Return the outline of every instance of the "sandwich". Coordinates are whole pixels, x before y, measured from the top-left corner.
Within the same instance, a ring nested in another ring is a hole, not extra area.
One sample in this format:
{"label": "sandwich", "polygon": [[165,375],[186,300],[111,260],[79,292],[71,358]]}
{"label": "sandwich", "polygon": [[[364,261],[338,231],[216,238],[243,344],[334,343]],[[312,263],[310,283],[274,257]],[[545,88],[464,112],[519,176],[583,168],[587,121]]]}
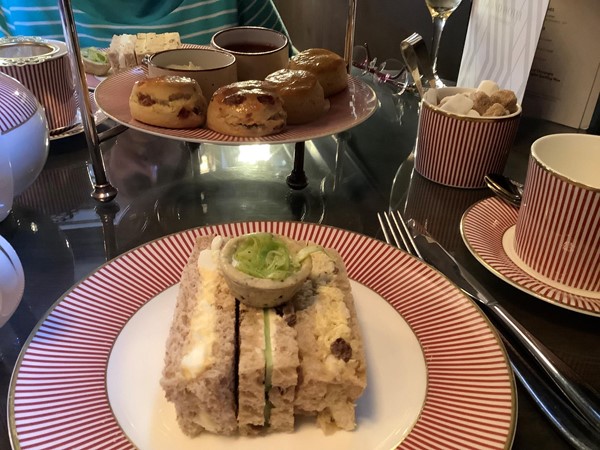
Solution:
{"label": "sandwich", "polygon": [[181,42],[179,33],[175,32],[167,32],[165,33],[145,33],[129,34],[113,35],[108,52],[108,56],[113,74],[141,64],[142,64],[145,56],[161,51],[180,48]]}
{"label": "sandwich", "polygon": [[138,65],[142,63],[145,56],[162,51],[181,47],[180,35],[176,32],[167,32],[162,34],[152,33],[138,33],[136,36],[135,51],[137,63]]}
{"label": "sandwich", "polygon": [[108,57],[111,67],[113,73],[116,73],[125,69],[136,66],[135,46],[136,36],[131,34],[124,34],[120,35],[113,35],[108,51]]}
{"label": "sandwich", "polygon": [[179,293],[166,346],[165,361],[161,382],[167,400],[173,403],[181,429],[189,436],[196,436],[205,431],[226,435],[237,434],[247,435],[294,431],[296,416],[315,416],[317,424],[327,432],[339,429],[352,430],[356,427],[355,405],[366,386],[366,361],[348,278],[342,260],[335,251],[328,249],[303,253],[303,257],[311,259],[312,267],[305,281],[292,298],[277,306],[266,308],[250,306],[236,299],[225,278],[220,256],[225,239],[218,236],[199,237],[182,275]]}

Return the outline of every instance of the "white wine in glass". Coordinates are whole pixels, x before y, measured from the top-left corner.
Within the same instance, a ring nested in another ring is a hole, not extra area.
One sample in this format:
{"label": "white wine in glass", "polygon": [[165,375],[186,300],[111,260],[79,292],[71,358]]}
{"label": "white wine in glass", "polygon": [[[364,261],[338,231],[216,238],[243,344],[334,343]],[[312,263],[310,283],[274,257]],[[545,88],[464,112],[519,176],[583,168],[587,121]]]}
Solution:
{"label": "white wine in glass", "polygon": [[462,0],[424,0],[432,17],[434,28],[433,41],[432,45],[431,56],[436,85],[438,87],[443,87],[444,85],[437,73],[437,65],[438,53],[440,41],[445,24],[450,15],[453,13],[460,4]]}

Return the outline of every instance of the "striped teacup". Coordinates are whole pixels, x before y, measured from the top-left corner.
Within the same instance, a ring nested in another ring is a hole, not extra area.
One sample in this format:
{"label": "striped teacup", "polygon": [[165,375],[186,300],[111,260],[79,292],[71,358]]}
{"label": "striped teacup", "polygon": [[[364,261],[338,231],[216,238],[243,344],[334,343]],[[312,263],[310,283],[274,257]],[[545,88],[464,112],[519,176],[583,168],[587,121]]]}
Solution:
{"label": "striped teacup", "polygon": [[17,37],[0,38],[0,72],[6,73],[19,81],[32,92],[45,109],[48,122],[48,126],[51,131],[72,126],[76,123],[78,108],[68,51],[65,43],[60,41],[45,39],[38,37],[17,36]]}
{"label": "striped teacup", "polygon": [[471,117],[458,115],[441,110],[435,106],[442,98],[459,93],[469,92],[475,89],[453,87],[428,90],[421,106],[418,129],[415,159],[415,169],[427,179],[448,186],[463,188],[481,188],[485,186],[484,175],[493,172],[502,173],[515,138],[521,114],[521,108],[511,115],[500,117]]}
{"label": "striped teacup", "polygon": [[536,273],[569,287],[585,291],[600,292],[600,136],[581,134],[556,134],[540,138],[532,144],[523,198],[516,223],[514,249],[519,258]]}

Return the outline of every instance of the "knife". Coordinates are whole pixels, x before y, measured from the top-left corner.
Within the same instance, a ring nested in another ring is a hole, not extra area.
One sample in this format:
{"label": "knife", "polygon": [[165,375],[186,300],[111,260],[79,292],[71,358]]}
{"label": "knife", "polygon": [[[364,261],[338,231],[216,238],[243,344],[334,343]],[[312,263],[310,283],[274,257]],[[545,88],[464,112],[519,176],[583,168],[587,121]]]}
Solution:
{"label": "knife", "polygon": [[534,358],[587,422],[594,433],[598,442],[600,442],[600,395],[575,372],[532,335],[498,303],[496,299],[449,253],[431,236],[425,231],[422,226],[411,219],[407,221],[408,228],[422,259],[444,274],[466,294],[473,299],[486,306],[486,310],[494,315],[528,351]]}
{"label": "knife", "polygon": [[513,371],[523,387],[530,395],[532,399],[545,414],[550,421],[573,447],[582,450],[591,450],[597,448],[598,440],[598,435],[581,416],[574,407],[553,389],[531,366],[505,336],[500,335],[508,354],[510,363]]}

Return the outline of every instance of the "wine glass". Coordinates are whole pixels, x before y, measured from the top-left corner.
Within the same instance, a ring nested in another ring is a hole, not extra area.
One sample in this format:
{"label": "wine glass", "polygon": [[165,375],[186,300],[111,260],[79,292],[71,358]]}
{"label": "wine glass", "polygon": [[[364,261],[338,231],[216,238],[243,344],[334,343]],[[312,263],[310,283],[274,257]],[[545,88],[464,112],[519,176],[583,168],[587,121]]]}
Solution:
{"label": "wine glass", "polygon": [[443,30],[446,22],[449,17],[456,9],[460,4],[462,0],[424,0],[432,17],[432,21],[434,26],[434,31],[431,55],[436,87],[444,87],[444,84],[437,74],[437,60],[440,41]]}

